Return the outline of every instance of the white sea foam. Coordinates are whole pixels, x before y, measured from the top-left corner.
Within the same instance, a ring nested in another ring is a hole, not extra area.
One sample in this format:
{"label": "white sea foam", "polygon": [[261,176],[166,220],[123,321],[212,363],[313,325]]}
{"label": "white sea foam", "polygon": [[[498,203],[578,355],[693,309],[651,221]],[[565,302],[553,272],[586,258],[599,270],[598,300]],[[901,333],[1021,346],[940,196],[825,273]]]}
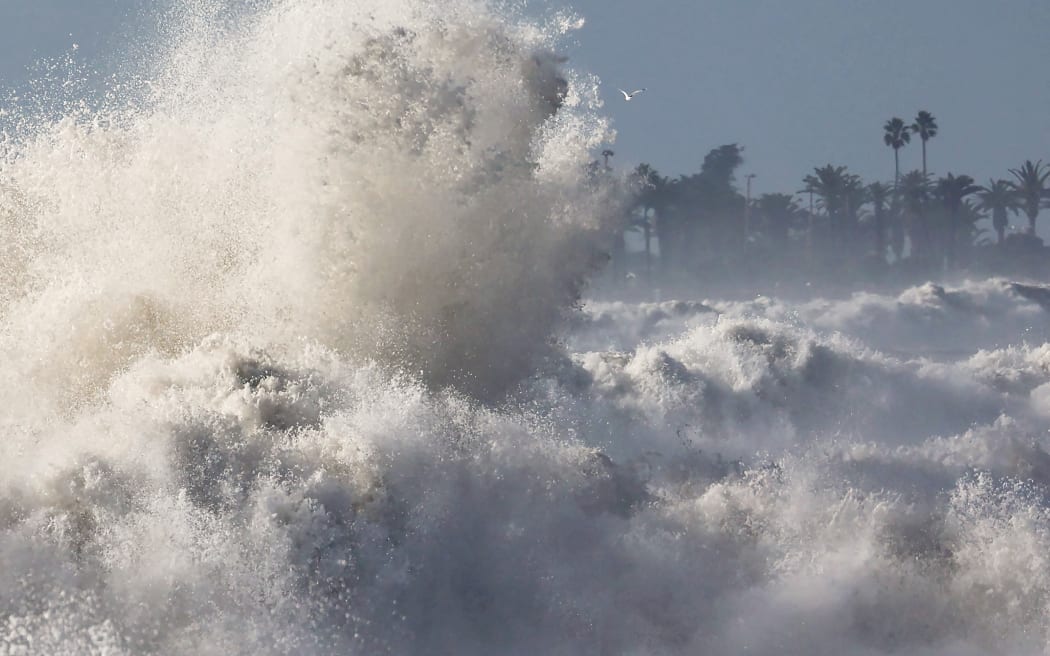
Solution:
{"label": "white sea foam", "polygon": [[592,79],[561,71],[541,32],[507,23],[478,2],[461,2],[430,9],[423,3],[344,3],[304,1],[280,2],[232,27],[210,15],[208,2],[188,7],[144,101],[76,113],[34,127],[6,157],[3,173],[4,215],[17,233],[4,274],[10,351],[33,364],[22,374],[31,385],[73,359],[84,364],[77,376],[63,370],[67,398],[90,394],[104,377],[153,345],[173,353],[214,331],[249,331],[267,340],[303,336],[423,374],[436,386],[452,383],[475,394],[499,394],[544,353],[550,329],[597,261],[608,197],[584,186],[589,150],[610,135],[606,124],[592,110],[597,101]]}
{"label": "white sea foam", "polygon": [[143,654],[1042,654],[1050,648],[1050,361],[1041,288],[993,280],[842,299],[589,304],[568,323],[561,323],[601,248],[616,197],[585,174],[590,151],[611,133],[597,112],[594,82],[552,55],[559,31],[578,24],[562,15],[539,27],[472,0],[444,3],[287,0],[232,14],[217,3],[182,4],[170,17],[149,76],[94,108],[35,114],[6,145],[0,176],[0,397],[5,407],[0,467],[0,654]]}

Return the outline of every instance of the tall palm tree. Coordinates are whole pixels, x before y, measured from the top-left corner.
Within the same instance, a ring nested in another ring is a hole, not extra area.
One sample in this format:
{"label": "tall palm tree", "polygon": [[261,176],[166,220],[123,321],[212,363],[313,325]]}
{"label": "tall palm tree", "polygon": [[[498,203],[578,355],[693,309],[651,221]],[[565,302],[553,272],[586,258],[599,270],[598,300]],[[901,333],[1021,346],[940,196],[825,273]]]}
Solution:
{"label": "tall palm tree", "polygon": [[867,187],[868,199],[872,206],[872,214],[874,222],[875,238],[875,252],[880,261],[885,262],[887,238],[886,222],[887,214],[887,208],[890,196],[890,189],[881,182],[874,182]]}
{"label": "tall palm tree", "polygon": [[977,192],[979,209],[991,213],[993,227],[997,234],[997,243],[1001,244],[1004,239],[1006,228],[1009,224],[1009,214],[1021,210],[1021,203],[1009,182],[1002,179],[997,180],[989,180],[989,185],[981,187]]}
{"label": "tall palm tree", "polygon": [[922,170],[924,177],[927,173],[926,142],[931,138],[937,135],[938,129],[935,117],[928,111],[923,110],[919,111],[914,123],[910,126],[910,130],[915,133],[920,137],[922,144]]}
{"label": "tall palm tree", "polygon": [[886,122],[884,126],[884,143],[894,149],[895,165],[895,190],[899,184],[900,177],[899,156],[899,149],[910,142],[910,134],[908,126],[906,126],[903,120],[898,117],[894,117]]}
{"label": "tall palm tree", "polygon": [[[973,178],[967,175],[955,176],[949,172],[948,175],[939,179],[936,184],[935,191],[945,213],[944,240],[945,253],[947,265],[951,267],[955,265],[961,214],[965,198],[981,189],[975,184]],[[969,238],[969,229],[965,231]]]}
{"label": "tall palm tree", "polygon": [[1046,182],[1050,176],[1050,167],[1043,167],[1041,159],[1034,164],[1029,159],[1020,168],[1008,170],[1017,180],[1010,182],[1011,186],[1018,195],[1022,208],[1029,220],[1028,233],[1035,235],[1035,224],[1042,202],[1048,191]]}
{"label": "tall palm tree", "polygon": [[604,149],[601,154],[602,154],[604,167],[609,170],[609,158],[615,155],[614,151],[610,149]]}
{"label": "tall palm tree", "polygon": [[646,281],[652,283],[651,244],[654,218],[653,214],[659,213],[661,205],[665,202],[668,181],[653,168],[649,164],[643,163],[636,168],[635,175],[640,188],[638,193],[637,206],[642,209],[641,217],[633,220],[630,226],[642,229],[645,247]]}

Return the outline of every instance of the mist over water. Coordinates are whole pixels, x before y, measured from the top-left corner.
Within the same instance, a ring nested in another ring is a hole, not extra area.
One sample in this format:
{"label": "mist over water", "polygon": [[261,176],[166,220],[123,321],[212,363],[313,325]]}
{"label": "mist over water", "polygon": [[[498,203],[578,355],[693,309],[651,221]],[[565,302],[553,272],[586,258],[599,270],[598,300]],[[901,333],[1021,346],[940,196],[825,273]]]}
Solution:
{"label": "mist over water", "polygon": [[4,407],[0,468],[0,654],[1042,654],[1050,648],[1050,348],[1046,347],[1049,288],[994,278],[832,298],[691,298],[655,303],[577,300],[607,250],[620,197],[587,175],[587,165],[613,134],[600,112],[596,81],[555,54],[576,19],[555,15],[540,25],[483,2],[277,0],[234,12],[217,2],[181,2],[165,18],[153,53],[107,94],[80,103],[57,83],[47,111],[23,110],[0,159],[0,399]]}

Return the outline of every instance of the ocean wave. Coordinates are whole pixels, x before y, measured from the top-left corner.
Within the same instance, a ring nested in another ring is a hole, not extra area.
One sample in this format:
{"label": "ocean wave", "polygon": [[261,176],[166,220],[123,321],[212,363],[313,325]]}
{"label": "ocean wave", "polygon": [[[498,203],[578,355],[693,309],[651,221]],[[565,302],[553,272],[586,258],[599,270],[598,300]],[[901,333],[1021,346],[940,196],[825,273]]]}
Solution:
{"label": "ocean wave", "polygon": [[554,52],[575,18],[559,15],[540,25],[476,0],[442,3],[279,0],[242,7],[206,0],[175,3],[145,76],[103,102],[24,116],[0,159],[0,398],[4,406],[0,467],[0,654],[175,654],[1039,654],[1050,646],[1050,371],[1044,286],[996,279],[800,301],[773,298],[579,303],[586,275],[600,262],[622,187],[587,171],[593,149],[611,136],[592,78],[574,71]]}

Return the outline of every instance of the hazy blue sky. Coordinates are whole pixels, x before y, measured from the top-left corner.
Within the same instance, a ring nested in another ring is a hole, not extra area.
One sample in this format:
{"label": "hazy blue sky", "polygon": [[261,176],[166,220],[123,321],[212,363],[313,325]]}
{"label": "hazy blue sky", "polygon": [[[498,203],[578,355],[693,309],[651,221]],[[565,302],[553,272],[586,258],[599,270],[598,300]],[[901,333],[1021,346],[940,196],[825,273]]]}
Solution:
{"label": "hazy blue sky", "polygon": [[[920,108],[936,115],[942,131],[930,144],[930,170],[971,173],[981,181],[1027,159],[1050,158],[1050,0],[532,0],[538,8],[572,5],[587,21],[568,50],[575,66],[597,73],[605,83],[607,107],[619,133],[615,160],[624,166],[647,160],[667,175],[698,171],[704,152],[717,145],[736,141],[746,146],[745,172],[756,172],[755,192],[796,190],[812,167],[826,163],[844,164],[867,179],[892,179],[892,151],[882,144],[881,124],[894,114],[910,120]],[[141,0],[0,0],[0,79],[9,84],[25,77],[21,72],[35,57],[61,54],[76,40],[84,57],[94,57]],[[917,168],[921,159],[917,142],[902,151],[902,169]],[[623,103],[614,87],[648,87],[648,92],[630,103]]]}
{"label": "hazy blue sky", "polygon": [[92,59],[119,34],[117,27],[128,22],[135,9],[148,0],[0,0],[0,78],[6,86],[26,78],[26,69],[41,57],[58,57],[68,52],[73,42],[83,47],[81,54]]}
{"label": "hazy blue sky", "polygon": [[[983,181],[990,176],[1004,177],[1026,158],[1050,158],[1050,0],[575,0],[571,3],[587,20],[571,53],[576,63],[598,74],[607,87],[606,101],[619,133],[617,156],[632,163],[649,160],[666,175],[697,171],[708,148],[735,141],[745,145],[745,172],[755,172],[755,192],[797,190],[804,175],[824,163],[844,164],[867,179],[893,179],[893,151],[882,144],[882,123],[896,114],[910,122],[920,108],[935,114],[942,132],[929,142],[928,167],[937,174],[966,172]],[[922,167],[918,141],[901,152],[902,170]],[[617,98],[615,87],[648,87],[648,92],[627,104]]]}

